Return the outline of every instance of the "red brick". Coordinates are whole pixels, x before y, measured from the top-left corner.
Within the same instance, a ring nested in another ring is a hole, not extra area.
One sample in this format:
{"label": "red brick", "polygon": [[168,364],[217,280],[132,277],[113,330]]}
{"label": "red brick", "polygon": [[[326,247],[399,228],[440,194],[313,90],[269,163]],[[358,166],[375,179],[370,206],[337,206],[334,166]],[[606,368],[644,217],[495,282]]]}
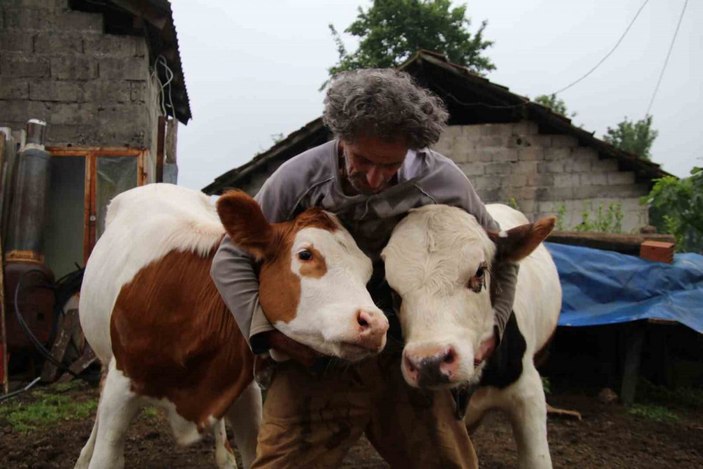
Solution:
{"label": "red brick", "polygon": [[658,262],[673,263],[674,246],[675,247],[674,243],[646,240],[640,245],[640,257],[647,260]]}

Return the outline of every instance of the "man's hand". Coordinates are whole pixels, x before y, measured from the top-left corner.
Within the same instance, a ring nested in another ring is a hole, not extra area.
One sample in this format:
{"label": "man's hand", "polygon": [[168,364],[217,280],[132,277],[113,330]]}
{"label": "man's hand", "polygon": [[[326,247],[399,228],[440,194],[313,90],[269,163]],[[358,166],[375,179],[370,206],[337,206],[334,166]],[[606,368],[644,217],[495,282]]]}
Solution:
{"label": "man's hand", "polygon": [[494,351],[497,343],[496,332],[487,339],[482,342],[479,347],[479,350],[474,360],[474,366],[478,366],[484,361],[490,358]]}
{"label": "man's hand", "polygon": [[307,367],[311,367],[321,355],[312,349],[291,339],[276,329],[262,333],[270,348],[287,355],[292,359]]}

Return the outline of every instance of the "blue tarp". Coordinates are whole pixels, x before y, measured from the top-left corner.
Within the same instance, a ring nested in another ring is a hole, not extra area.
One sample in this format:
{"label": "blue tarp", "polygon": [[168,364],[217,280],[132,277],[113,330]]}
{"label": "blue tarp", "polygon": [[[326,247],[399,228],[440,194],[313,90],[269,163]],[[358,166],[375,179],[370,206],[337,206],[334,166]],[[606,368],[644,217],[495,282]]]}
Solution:
{"label": "blue tarp", "polygon": [[609,251],[551,243],[545,243],[556,263],[563,289],[563,302],[559,326],[587,326],[619,323],[651,318],[676,321],[703,334],[703,256],[691,253],[676,254],[673,264],[651,262],[637,257]]}

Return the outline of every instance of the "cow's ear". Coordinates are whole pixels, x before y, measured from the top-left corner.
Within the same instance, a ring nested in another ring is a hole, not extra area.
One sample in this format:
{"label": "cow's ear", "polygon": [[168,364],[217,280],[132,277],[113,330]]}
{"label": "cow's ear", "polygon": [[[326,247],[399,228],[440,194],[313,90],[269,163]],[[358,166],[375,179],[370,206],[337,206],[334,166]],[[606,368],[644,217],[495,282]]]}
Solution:
{"label": "cow's ear", "polygon": [[235,245],[248,252],[258,261],[264,258],[273,237],[273,229],[264,216],[258,203],[250,196],[242,191],[234,190],[226,193],[217,200],[217,211],[223,225]]}
{"label": "cow's ear", "polygon": [[544,239],[550,234],[554,227],[556,222],[556,218],[552,216],[541,219],[534,223],[521,225],[507,231],[495,232],[488,232],[490,239],[496,244],[497,248],[496,259],[512,262],[517,262],[531,254]]}

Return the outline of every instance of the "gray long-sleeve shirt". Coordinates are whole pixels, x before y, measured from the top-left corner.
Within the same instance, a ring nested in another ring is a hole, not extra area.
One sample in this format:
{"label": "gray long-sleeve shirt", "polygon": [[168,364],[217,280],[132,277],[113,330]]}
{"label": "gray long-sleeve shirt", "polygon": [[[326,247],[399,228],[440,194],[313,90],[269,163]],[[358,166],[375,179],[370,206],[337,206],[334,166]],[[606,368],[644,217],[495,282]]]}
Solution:
{"label": "gray long-sleeve shirt", "polygon": [[[397,175],[397,183],[377,194],[369,195],[345,195],[341,183],[337,140],[333,140],[305,152],[287,161],[271,175],[255,197],[269,222],[274,223],[289,220],[308,208],[317,206],[335,214],[350,232],[362,250],[376,263],[395,226],[410,209],[430,204],[445,204],[459,207],[474,215],[484,228],[496,231],[500,228],[489,214],[465,174],[448,158],[429,149],[409,151]],[[250,256],[235,246],[226,235],[213,260],[211,275],[226,304],[232,312],[244,336],[248,337],[255,352],[260,352],[252,340],[256,335],[273,329],[261,310],[258,299],[258,281]],[[493,273],[493,278],[498,284],[500,293],[494,301],[498,337],[501,338],[512,309],[518,267],[513,264],[501,264]]]}

